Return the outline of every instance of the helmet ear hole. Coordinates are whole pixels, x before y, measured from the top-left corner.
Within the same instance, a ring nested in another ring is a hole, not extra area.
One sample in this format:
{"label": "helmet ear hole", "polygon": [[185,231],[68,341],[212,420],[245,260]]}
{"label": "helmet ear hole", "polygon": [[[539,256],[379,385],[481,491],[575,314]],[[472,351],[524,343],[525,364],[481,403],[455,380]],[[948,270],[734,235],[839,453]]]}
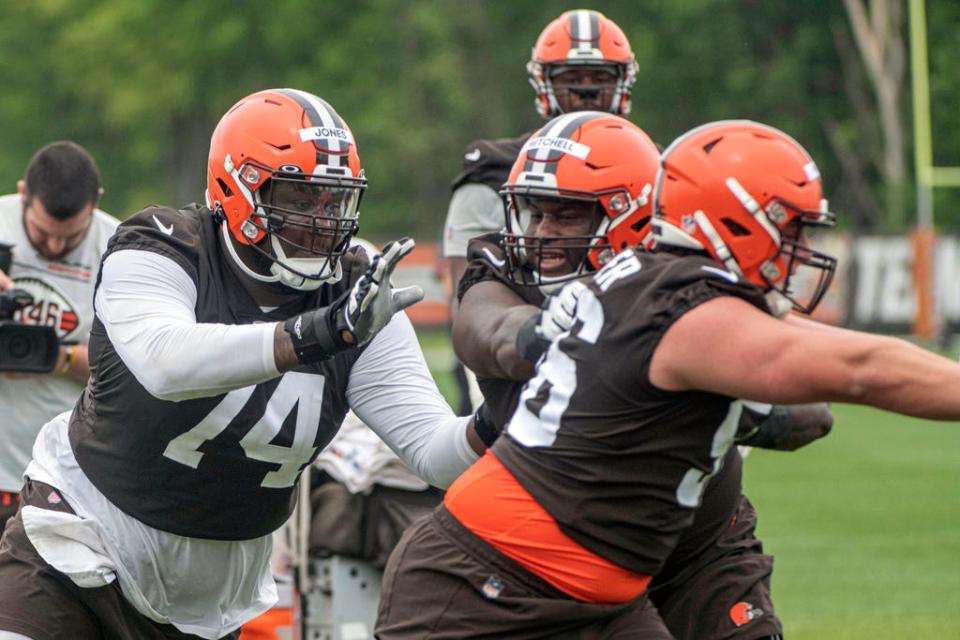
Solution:
{"label": "helmet ear hole", "polygon": [[730,232],[735,237],[747,236],[751,234],[746,228],[731,218],[723,218],[721,222]]}
{"label": "helmet ear hole", "polygon": [[216,180],[221,190],[225,197],[233,197],[233,192],[223,179],[217,176]]}

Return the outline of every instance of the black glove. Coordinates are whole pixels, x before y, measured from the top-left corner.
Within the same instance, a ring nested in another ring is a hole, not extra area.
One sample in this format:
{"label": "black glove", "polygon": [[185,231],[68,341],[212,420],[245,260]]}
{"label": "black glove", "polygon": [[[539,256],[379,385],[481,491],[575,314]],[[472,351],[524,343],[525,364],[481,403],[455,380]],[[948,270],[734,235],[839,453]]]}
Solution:
{"label": "black glove", "polygon": [[501,429],[496,425],[492,415],[485,401],[479,406],[474,415],[474,429],[481,441],[488,447],[492,446],[501,433]]}
{"label": "black glove", "polygon": [[295,351],[301,363],[312,363],[331,357],[344,350],[366,344],[386,325],[395,313],[421,300],[424,294],[418,285],[395,290],[390,284],[390,276],[399,261],[415,247],[413,239],[405,238],[399,241],[388,243],[381,254],[374,257],[364,275],[359,278],[351,289],[327,307],[303,313],[287,320],[283,326],[292,339]]}
{"label": "black glove", "polygon": [[539,320],[539,314],[534,314],[522,324],[517,334],[515,343],[518,354],[526,360],[535,364],[548,348],[551,343],[537,332],[537,327]]}
{"label": "black glove", "polygon": [[767,415],[748,406],[744,406],[735,440],[737,444],[781,451],[793,451],[829,434],[832,428],[832,416],[826,403],[812,403],[814,404],[783,406],[773,406]]}

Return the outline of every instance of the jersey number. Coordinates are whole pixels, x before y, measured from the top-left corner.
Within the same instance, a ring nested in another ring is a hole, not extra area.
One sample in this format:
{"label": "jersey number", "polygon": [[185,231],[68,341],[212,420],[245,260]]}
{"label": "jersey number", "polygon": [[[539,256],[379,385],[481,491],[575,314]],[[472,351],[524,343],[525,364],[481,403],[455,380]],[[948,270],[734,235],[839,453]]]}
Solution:
{"label": "jersey number", "polygon": [[712,472],[706,473],[697,468],[689,468],[677,488],[676,495],[677,502],[684,506],[694,508],[699,506],[703,491],[707,483],[720,469],[727,451],[733,443],[738,428],[743,406],[742,401],[736,400],[730,404],[728,413],[715,432],[711,445]]}
{"label": "jersey number", "polygon": [[[293,486],[302,467],[309,462],[316,450],[314,444],[319,424],[325,378],[314,374],[290,372],[284,374],[266,405],[263,415],[239,442],[248,458],[281,465],[279,469],[267,472],[260,486],[270,488],[283,488]],[[229,392],[217,406],[196,426],[173,439],[164,451],[164,457],[196,469],[204,454],[199,449],[203,443],[216,437],[226,429],[246,404],[257,386],[253,385]],[[289,446],[271,444],[288,416],[296,407],[297,414],[293,443]]]}
{"label": "jersey number", "polygon": [[[521,394],[516,412],[507,428],[511,436],[529,448],[551,446],[555,441],[562,417],[577,387],[577,363],[559,347],[559,341],[570,335],[569,331],[555,339],[538,365],[536,376],[527,383]],[[575,336],[578,340],[591,344],[596,343],[604,322],[603,308],[591,290],[587,289],[582,292],[577,304],[576,317],[580,323],[579,327],[574,326]],[[546,396],[546,401],[535,413],[531,408],[539,396]]]}
{"label": "jersey number", "polygon": [[[550,447],[555,441],[562,417],[577,387],[577,362],[560,349],[559,341],[571,334],[564,333],[550,345],[545,357],[538,364],[536,376],[529,381],[522,391],[517,409],[507,429],[511,436],[526,447]],[[698,506],[706,483],[720,470],[725,454],[734,441],[742,410],[742,401],[731,402],[728,413],[715,432],[711,444],[712,470],[707,472],[695,467],[689,468],[676,488],[676,499],[679,504],[690,508]],[[603,308],[598,300],[588,288],[581,295],[577,305],[576,318],[583,323],[572,335],[582,342],[595,345],[604,322]],[[595,279],[604,290],[618,280],[638,271],[641,267],[639,260],[630,252],[624,252],[605,267]],[[532,409],[540,397],[546,397],[539,410]]]}

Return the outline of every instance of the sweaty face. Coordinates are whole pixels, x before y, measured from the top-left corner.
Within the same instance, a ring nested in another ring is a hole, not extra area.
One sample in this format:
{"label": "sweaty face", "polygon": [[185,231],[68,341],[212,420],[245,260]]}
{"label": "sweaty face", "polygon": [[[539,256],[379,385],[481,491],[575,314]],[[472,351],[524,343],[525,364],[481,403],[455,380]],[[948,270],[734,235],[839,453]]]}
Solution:
{"label": "sweaty face", "polygon": [[70,218],[61,220],[49,214],[40,199],[34,196],[23,201],[23,225],[30,243],[39,254],[49,260],[55,260],[64,256],[82,243],[92,223],[94,204],[90,203]]}
{"label": "sweaty face", "polygon": [[595,66],[557,66],[549,70],[550,81],[557,101],[564,113],[587,110],[609,111],[615,92],[619,75],[617,68],[613,66]]}
{"label": "sweaty face", "polygon": [[307,258],[338,252],[355,229],[359,196],[357,188],[339,188],[309,182],[275,177],[261,189],[261,201],[268,214],[268,228],[282,242],[286,256],[292,258],[302,257]]}
{"label": "sweaty face", "polygon": [[603,213],[597,201],[590,201],[555,198],[515,196],[515,203],[520,230],[524,237],[527,265],[542,275],[550,277],[566,275],[577,269],[584,259],[596,232]]}

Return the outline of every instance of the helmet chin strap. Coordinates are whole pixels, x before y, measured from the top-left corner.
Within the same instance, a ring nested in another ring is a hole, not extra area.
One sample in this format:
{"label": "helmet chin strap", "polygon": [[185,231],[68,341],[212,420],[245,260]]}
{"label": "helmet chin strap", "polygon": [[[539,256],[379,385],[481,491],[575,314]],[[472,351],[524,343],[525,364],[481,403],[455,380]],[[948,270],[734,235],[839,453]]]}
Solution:
{"label": "helmet chin strap", "polygon": [[234,246],[234,242],[228,229],[226,221],[222,221],[220,225],[224,243],[231,257],[245,275],[257,281],[268,283],[274,283],[279,281],[279,277],[275,276],[266,276],[256,272],[249,268],[243,260],[241,259]]}
{"label": "helmet chin strap", "polygon": [[574,278],[568,278],[560,281],[552,282],[543,282],[538,285],[538,289],[545,295],[549,295],[554,292],[557,291],[571,282],[578,281],[582,282],[595,275],[595,272],[587,271]]}
{"label": "helmet chin strap", "polygon": [[[231,257],[245,275],[256,281],[267,283],[280,283],[293,289],[304,291],[314,291],[324,284],[336,282],[342,277],[342,271],[338,259],[334,271],[322,279],[309,278],[288,269],[275,258],[268,255],[261,249],[254,247],[271,260],[270,275],[261,274],[250,268],[238,254],[226,222],[220,223],[223,240]],[[301,269],[299,264],[291,264],[290,268],[303,272],[309,272],[309,266],[316,267],[315,263],[321,261],[315,260],[309,260],[310,264]],[[305,262],[309,259],[285,259],[289,262]],[[271,241],[275,251],[278,241],[271,236]]]}
{"label": "helmet chin strap", "polygon": [[[315,290],[325,284],[331,284],[339,281],[342,276],[342,269],[338,258],[328,257],[322,259],[308,258],[287,258],[281,244],[274,234],[270,234],[270,241],[276,258],[272,263],[270,269],[272,274],[277,277],[279,282],[289,287],[300,290],[309,291]],[[306,274],[313,274],[319,265],[320,269],[313,278],[307,278],[297,273]]]}
{"label": "helmet chin strap", "polygon": [[774,317],[781,319],[788,315],[794,306],[791,300],[785,296],[780,291],[772,289],[765,294],[765,299]]}

